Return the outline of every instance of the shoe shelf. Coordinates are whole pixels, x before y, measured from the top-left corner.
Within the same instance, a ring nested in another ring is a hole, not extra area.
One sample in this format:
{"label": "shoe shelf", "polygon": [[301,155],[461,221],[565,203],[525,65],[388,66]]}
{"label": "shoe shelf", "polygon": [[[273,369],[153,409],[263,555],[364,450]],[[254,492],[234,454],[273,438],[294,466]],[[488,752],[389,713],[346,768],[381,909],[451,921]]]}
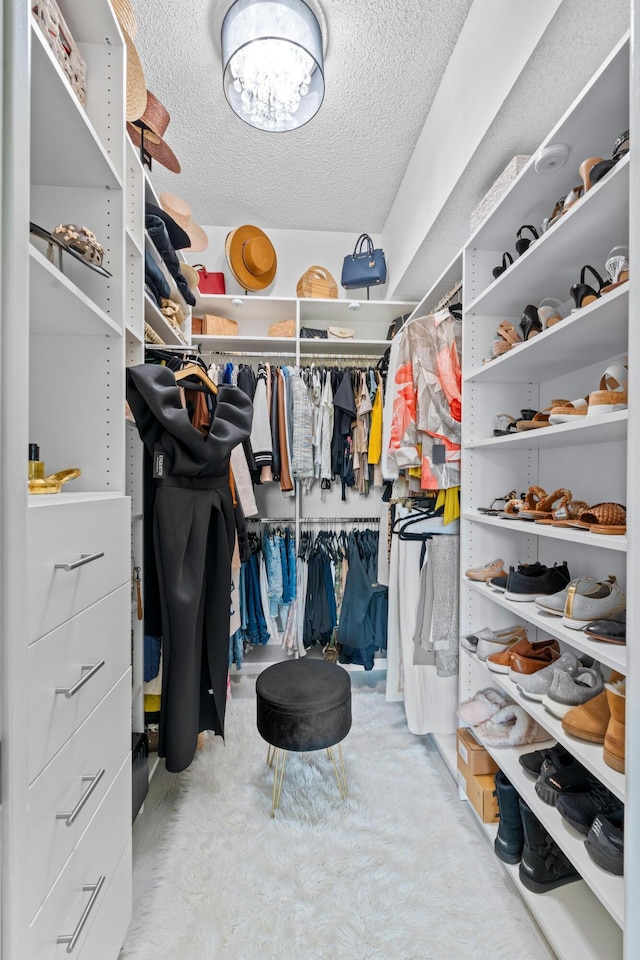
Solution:
{"label": "shoe shelf", "polygon": [[117,324],[65,275],[31,244],[29,248],[30,267],[29,280],[30,333],[81,336],[121,336],[121,331]]}
{"label": "shoe shelf", "polygon": [[122,182],[111,159],[105,149],[85,110],[71,88],[37,24],[31,19],[31,70],[32,74],[31,119],[32,150],[31,155],[31,183],[35,185],[122,189]]}
{"label": "shoe shelf", "polygon": [[183,345],[187,346],[187,340],[179,335],[175,328],[167,321],[157,306],[145,291],[144,298],[144,319],[163,340],[165,344],[172,345]]}
{"label": "shoe shelf", "polygon": [[[535,790],[535,781],[525,773],[519,763],[519,756],[547,746],[543,743],[516,747],[486,748],[494,760],[541,823],[563,851],[598,899],[619,927],[624,929],[624,880],[605,871],[592,861],[584,845],[584,837],[563,819],[557,810],[540,799]],[[610,956],[609,950],[602,956]],[[575,953],[568,956],[576,957]]]}
{"label": "shoe shelf", "polygon": [[[629,285],[627,283],[574,312],[560,322],[488,363],[475,366],[465,374],[463,379],[468,382],[540,383],[586,367],[625,352],[627,348],[629,297]],[[491,339],[495,339],[496,322],[492,319],[487,329],[486,343],[481,343],[485,356],[490,350]],[[528,300],[522,299],[512,318],[517,329],[521,312]]]}
{"label": "shoe shelf", "polygon": [[[487,686],[499,686],[547,731],[552,738],[559,742],[603,784],[624,803],[625,797],[625,777],[604,763],[602,745],[580,740],[565,733],[560,720],[547,711],[541,703],[522,697],[518,691],[516,684],[510,680],[508,674],[497,673],[491,670],[471,652],[464,650],[465,656],[474,661],[481,670]],[[491,753],[499,764],[499,759],[505,752],[505,748],[500,748]],[[538,749],[537,744],[528,746],[523,752]],[[506,775],[515,784],[509,772],[503,768]],[[518,764],[517,774],[521,775],[521,769]]]}
{"label": "shoe shelf", "polygon": [[510,435],[469,441],[464,445],[468,449],[489,448],[502,451],[513,449],[542,449],[563,448],[569,446],[627,440],[628,410],[622,410],[611,414],[576,416],[576,422],[552,425],[552,426],[512,433]]}
{"label": "shoe shelf", "polygon": [[556,527],[523,520],[508,520],[497,517],[492,517],[472,511],[467,511],[462,514],[464,520],[509,530],[516,533],[524,533],[540,537],[556,539],[590,547],[596,547],[615,551],[626,552],[627,548],[627,537],[592,534],[585,530],[577,528],[570,528]]}
{"label": "shoe shelf", "polygon": [[[606,158],[611,156],[614,141],[629,125],[630,110],[629,99],[629,77],[630,39],[628,31],[616,45],[597,71],[551,130],[536,152],[474,233],[469,242],[483,249],[509,249],[509,243],[515,242],[515,232],[521,224],[538,224],[551,213],[555,201],[566,196],[575,185],[581,182],[577,167],[586,158],[595,156]],[[536,157],[546,145],[562,143],[569,148],[568,162],[540,175],[535,168]]]}
{"label": "shoe shelf", "polygon": [[523,602],[506,599],[503,592],[493,589],[486,584],[465,579],[462,582],[473,591],[489,599],[503,608],[575,650],[588,655],[603,665],[626,675],[627,669],[627,652],[626,645],[619,645],[590,639],[584,631],[570,629],[562,625],[561,618],[543,612],[531,601]]}
{"label": "shoe shelf", "polygon": [[[542,894],[533,893],[521,883],[519,877],[519,865],[509,865],[495,857],[498,862],[533,916],[556,955],[563,960],[602,960],[605,956],[609,960],[622,960],[623,953],[622,930],[583,879]],[[466,804],[493,849],[498,828],[496,823],[484,823],[471,803]]]}
{"label": "shoe shelf", "polygon": [[[457,779],[457,738],[455,733],[451,734],[442,734],[432,733],[430,735],[431,739],[443,760],[447,768],[455,780]],[[442,295],[446,294],[447,290],[444,290]]]}
{"label": "shoe shelf", "polygon": [[[582,266],[590,262],[600,273],[610,248],[627,241],[629,226],[629,156],[621,160],[605,178],[595,185],[496,279],[467,305],[466,312],[470,315],[500,317],[518,317],[526,303],[538,304],[543,297],[556,297],[564,302],[568,298],[571,285],[578,282]],[[476,273],[491,275],[491,269],[502,259],[502,251],[476,250],[471,240],[469,251]]]}

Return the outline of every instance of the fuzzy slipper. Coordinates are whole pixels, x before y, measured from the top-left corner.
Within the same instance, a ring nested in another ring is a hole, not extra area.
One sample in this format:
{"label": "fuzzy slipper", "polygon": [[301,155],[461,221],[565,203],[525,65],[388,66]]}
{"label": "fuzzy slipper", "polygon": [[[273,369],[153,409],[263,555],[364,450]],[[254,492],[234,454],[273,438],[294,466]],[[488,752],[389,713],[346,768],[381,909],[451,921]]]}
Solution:
{"label": "fuzzy slipper", "polygon": [[494,713],[491,718],[477,726],[474,731],[480,741],[489,746],[498,747],[507,747],[523,745],[552,739],[550,735],[521,707],[516,704],[508,704]]}
{"label": "fuzzy slipper", "polygon": [[487,688],[476,693],[474,698],[461,704],[457,711],[457,717],[462,721],[472,726],[485,723],[509,703],[507,696],[501,691],[494,688]]}

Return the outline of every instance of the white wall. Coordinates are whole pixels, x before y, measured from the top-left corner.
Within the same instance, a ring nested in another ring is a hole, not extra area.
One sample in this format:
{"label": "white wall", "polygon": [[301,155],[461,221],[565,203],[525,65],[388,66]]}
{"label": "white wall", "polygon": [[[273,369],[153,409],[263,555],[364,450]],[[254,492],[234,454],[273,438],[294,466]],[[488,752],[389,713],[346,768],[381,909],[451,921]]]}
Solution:
{"label": "white wall", "polygon": [[[331,272],[338,286],[338,297],[361,300],[366,298],[366,290],[345,291],[340,284],[343,258],[352,251],[359,233],[326,232],[273,229],[260,225],[274,245],[279,263],[274,283],[264,291],[264,295],[276,297],[296,297],[296,284],[304,272],[312,265],[321,265]],[[185,253],[186,259],[193,264],[201,263],[210,271],[221,271],[225,274],[226,293],[231,294],[244,292],[232,275],[225,256],[225,240],[232,227],[202,225],[209,238],[209,245],[206,250],[198,254]],[[371,288],[371,299],[384,299],[388,297],[387,286]],[[380,247],[380,235],[371,234],[375,247]]]}

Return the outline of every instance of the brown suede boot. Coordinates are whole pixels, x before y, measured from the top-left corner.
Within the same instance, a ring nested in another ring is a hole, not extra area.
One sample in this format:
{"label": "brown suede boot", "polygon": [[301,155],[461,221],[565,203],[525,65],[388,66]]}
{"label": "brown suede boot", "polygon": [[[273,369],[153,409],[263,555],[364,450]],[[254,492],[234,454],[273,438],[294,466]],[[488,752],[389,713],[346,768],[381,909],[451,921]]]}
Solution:
{"label": "brown suede boot", "polygon": [[[562,720],[562,725],[565,732],[579,739],[600,744],[604,743],[606,733],[611,717],[606,690],[584,704],[569,710]],[[610,685],[624,678],[623,674],[612,670],[609,680]]]}
{"label": "brown suede boot", "polygon": [[607,684],[605,690],[611,715],[604,740],[603,760],[608,766],[621,773],[625,773],[625,723],[626,681],[623,679]]}
{"label": "brown suede boot", "polygon": [[595,743],[603,744],[611,715],[605,690],[584,704],[570,709],[562,720],[563,731],[579,739]]}

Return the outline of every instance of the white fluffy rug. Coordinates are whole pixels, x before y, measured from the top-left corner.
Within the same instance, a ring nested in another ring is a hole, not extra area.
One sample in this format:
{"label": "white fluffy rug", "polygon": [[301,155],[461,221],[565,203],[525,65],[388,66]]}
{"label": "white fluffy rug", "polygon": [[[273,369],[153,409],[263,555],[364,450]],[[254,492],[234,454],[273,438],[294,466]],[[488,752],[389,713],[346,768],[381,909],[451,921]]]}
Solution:
{"label": "white fluffy rug", "polygon": [[166,833],[166,846],[154,871],[156,883],[134,907],[136,917],[122,955],[127,960],[454,960],[537,960],[548,955],[517,895],[511,891],[499,865],[460,802],[438,759],[429,755],[424,740],[408,733],[401,704],[387,704],[381,695],[353,694],[353,727],[343,746],[351,796],[341,803],[331,763],[324,752],[288,757],[280,809],[274,821],[270,817],[272,771],[265,766],[266,746],[256,731],[254,699],[238,699],[229,704],[226,743],[212,738],[183,777],[176,816]]}

